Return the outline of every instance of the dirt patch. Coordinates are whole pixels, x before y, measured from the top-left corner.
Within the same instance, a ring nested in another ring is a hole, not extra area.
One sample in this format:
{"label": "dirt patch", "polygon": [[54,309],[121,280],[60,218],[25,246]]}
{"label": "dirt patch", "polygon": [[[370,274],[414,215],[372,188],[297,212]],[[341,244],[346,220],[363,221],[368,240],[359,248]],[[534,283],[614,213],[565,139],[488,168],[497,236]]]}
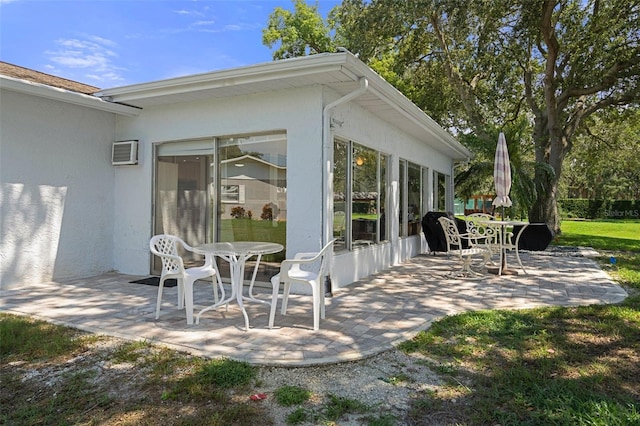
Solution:
{"label": "dirt patch", "polygon": [[[3,385],[0,394],[3,411],[17,402],[14,398],[25,398],[35,405],[60,404],[54,418],[64,418],[64,408],[80,404],[81,409],[69,410],[71,423],[95,422],[106,425],[151,424],[188,424],[190,419],[215,418],[220,400],[213,399],[202,402],[176,401],[162,397],[172,382],[190,373],[188,367],[183,371],[167,372],[166,380],[149,380],[151,364],[119,359],[115,354],[123,344],[131,342],[111,337],[101,337],[89,343],[71,357],[44,362],[10,362],[0,367]],[[251,415],[235,424],[286,424],[286,417],[299,407],[282,407],[276,402],[275,391],[282,386],[298,386],[312,392],[312,398],[301,407],[318,418],[322,417],[330,395],[359,401],[369,407],[365,413],[348,415],[340,420],[341,425],[362,424],[362,417],[392,417],[398,421],[393,424],[402,424],[408,413],[412,399],[438,386],[440,380],[420,359],[392,350],[364,360],[321,366],[291,368],[277,367],[260,367],[254,386],[227,392],[225,403],[237,405]],[[135,354],[141,358],[152,359],[159,356],[164,349],[148,345]],[[250,395],[264,392],[266,399],[253,401]],[[80,389],[72,387],[75,379]],[[187,354],[180,354],[186,358],[192,358]]]}

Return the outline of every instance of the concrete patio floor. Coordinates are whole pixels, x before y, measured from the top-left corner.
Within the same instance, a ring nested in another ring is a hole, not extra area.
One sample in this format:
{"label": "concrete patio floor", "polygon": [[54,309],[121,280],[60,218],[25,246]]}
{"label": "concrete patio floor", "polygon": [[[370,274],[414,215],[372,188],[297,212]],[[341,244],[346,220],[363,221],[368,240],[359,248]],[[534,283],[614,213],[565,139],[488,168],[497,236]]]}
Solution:
{"label": "concrete patio floor", "polygon": [[[432,322],[444,316],[465,311],[485,309],[518,309],[545,306],[569,306],[618,303],[628,295],[588,256],[594,252],[584,251],[572,256],[543,252],[520,253],[528,273],[515,276],[485,275],[478,279],[451,279],[448,275],[458,264],[441,253],[435,256],[424,254],[353,284],[327,298],[326,320],[321,320],[319,332],[312,331],[311,303],[309,296],[291,295],[286,317],[277,312],[275,329],[267,328],[269,307],[264,304],[245,302],[252,329],[245,331],[241,311],[236,304],[203,314],[200,324],[187,326],[183,311],[176,308],[177,288],[165,288],[160,319],[155,321],[157,287],[128,283],[143,277],[112,273],[94,277],[36,284],[22,288],[0,292],[0,311],[27,315],[91,332],[135,340],[143,339],[195,354],[210,357],[226,357],[260,365],[308,366],[361,359],[382,352],[428,328]],[[214,300],[210,284],[197,283],[194,297],[196,314]],[[256,290],[259,299],[269,300],[270,288]],[[509,256],[510,267],[516,259]]]}

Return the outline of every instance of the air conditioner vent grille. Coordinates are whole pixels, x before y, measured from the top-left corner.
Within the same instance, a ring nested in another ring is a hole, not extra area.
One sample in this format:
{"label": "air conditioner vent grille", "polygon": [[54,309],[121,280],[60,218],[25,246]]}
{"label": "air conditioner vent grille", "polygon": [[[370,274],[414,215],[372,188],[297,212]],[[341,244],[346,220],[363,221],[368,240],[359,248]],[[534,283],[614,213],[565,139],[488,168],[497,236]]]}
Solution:
{"label": "air conditioner vent grille", "polygon": [[138,141],[131,140],[127,141],[114,142],[112,146],[112,165],[134,165],[138,163]]}

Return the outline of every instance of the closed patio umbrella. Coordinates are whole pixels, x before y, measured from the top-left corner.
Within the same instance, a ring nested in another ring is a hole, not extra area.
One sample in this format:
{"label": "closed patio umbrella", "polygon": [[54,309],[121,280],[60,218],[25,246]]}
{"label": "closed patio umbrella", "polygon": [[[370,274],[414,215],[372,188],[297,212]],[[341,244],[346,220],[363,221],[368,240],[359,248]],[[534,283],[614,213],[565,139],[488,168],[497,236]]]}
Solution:
{"label": "closed patio umbrella", "polygon": [[[496,207],[502,207],[502,220],[505,220],[504,213],[504,208],[513,205],[509,195],[511,187],[511,174],[509,154],[504,133],[500,132],[494,162],[494,183],[496,192],[496,196],[492,203]],[[502,225],[500,235],[501,243],[501,266],[495,270],[490,270],[490,272],[501,274],[517,274],[517,271],[511,271],[507,270],[505,249],[502,246],[505,241],[505,236],[506,230],[504,225]]]}
{"label": "closed patio umbrella", "polygon": [[504,133],[501,132],[499,136],[494,162],[494,183],[496,192],[496,196],[492,203],[495,207],[503,207],[503,218],[504,216],[504,207],[510,207],[512,204],[509,194],[511,187],[511,173],[509,155],[505,138]]}

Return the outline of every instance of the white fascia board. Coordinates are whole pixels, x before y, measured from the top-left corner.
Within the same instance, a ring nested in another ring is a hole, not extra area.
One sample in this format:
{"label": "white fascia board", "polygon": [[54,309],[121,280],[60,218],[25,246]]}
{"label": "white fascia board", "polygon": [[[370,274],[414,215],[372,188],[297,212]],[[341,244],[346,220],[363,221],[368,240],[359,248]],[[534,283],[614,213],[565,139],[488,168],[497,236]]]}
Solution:
{"label": "white fascia board", "polygon": [[326,53],[283,60],[201,74],[108,89],[100,91],[96,95],[113,101],[126,103],[151,97],[166,96],[231,86],[263,82],[271,80],[315,75],[333,71],[341,71],[345,78],[342,82],[357,82],[362,76],[369,80],[369,90],[412,122],[440,141],[461,159],[469,159],[474,155],[399,91],[354,55],[348,52],[339,53]]}
{"label": "white fascia board", "polygon": [[47,85],[0,75],[0,88],[30,95],[54,100],[109,112],[127,116],[135,116],[140,113],[140,109],[130,106],[107,102],[97,97],[67,90]]}
{"label": "white fascia board", "polygon": [[[365,65],[364,67],[360,66],[358,72],[364,74],[369,81],[369,90],[379,98],[404,115],[406,118],[422,128],[460,156],[457,160],[467,160],[473,157],[473,153],[470,151],[445,130],[428,115],[407,98],[406,96],[376,73]],[[356,63],[353,65],[360,65]]]}
{"label": "white fascia board", "polygon": [[264,63],[255,65],[212,72],[152,82],[106,89],[98,92],[97,96],[124,103],[141,99],[166,95],[171,95],[238,85],[269,81],[269,80],[303,76],[338,70],[345,64],[346,53],[338,54],[321,54]]}

